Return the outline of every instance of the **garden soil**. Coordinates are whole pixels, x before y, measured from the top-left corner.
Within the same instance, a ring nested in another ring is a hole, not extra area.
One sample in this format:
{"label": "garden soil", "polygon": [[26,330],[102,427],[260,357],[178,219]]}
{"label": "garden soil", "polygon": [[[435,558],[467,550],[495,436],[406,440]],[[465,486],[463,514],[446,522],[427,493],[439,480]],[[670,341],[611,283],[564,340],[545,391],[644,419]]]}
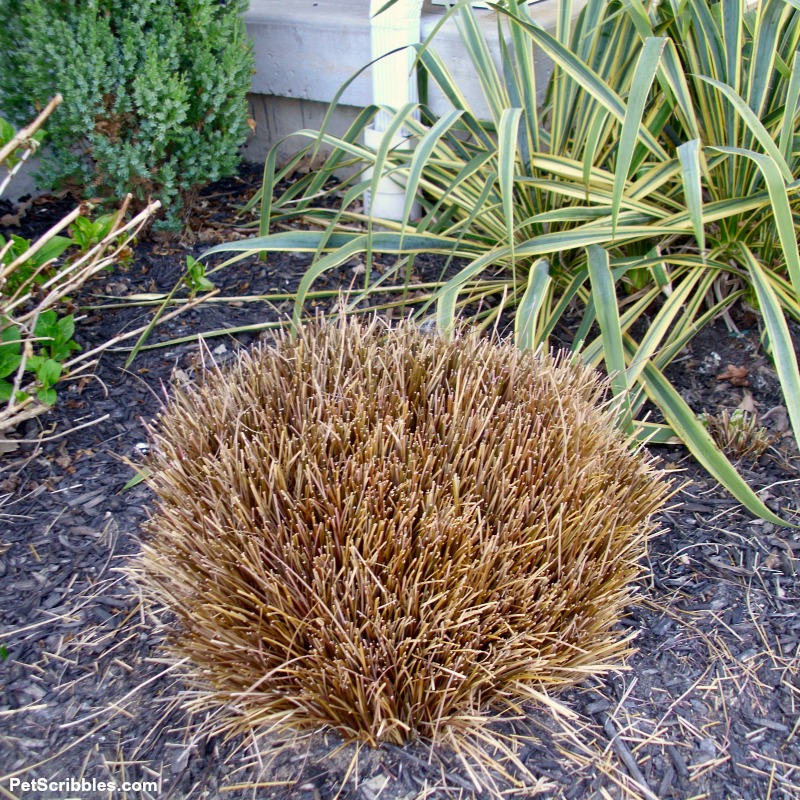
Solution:
{"label": "garden soil", "polygon": [[[183,708],[180,680],[159,649],[162,642],[123,571],[140,547],[141,529],[154,500],[143,484],[124,489],[147,448],[146,426],[177,384],[192,380],[205,357],[222,363],[264,335],[253,330],[209,338],[204,357],[196,340],[143,351],[125,368],[127,351],[105,352],[92,375],[62,385],[55,410],[13,431],[0,454],[0,796],[56,798],[293,798],[353,800],[490,797],[788,800],[800,796],[800,533],[753,518],[707,476],[679,445],[653,449],[682,488],[658,521],[662,532],[650,541],[647,570],[621,628],[632,636],[632,654],[625,667],[556,695],[555,703],[523,708],[515,719],[486,719],[492,742],[470,741],[457,752],[423,743],[374,751],[342,743],[333,731],[227,740],[214,734],[214,719],[194,719]],[[767,505],[787,520],[799,520],[800,464],[774,372],[759,343],[757,319],[740,315],[733,334],[722,321],[701,333],[670,369],[670,377],[696,411],[744,408],[756,411],[773,444],[760,458],[741,461],[739,468]],[[247,169],[205,191],[183,239],[157,238],[138,244],[129,263],[95,279],[79,299],[77,339],[85,349],[151,320],[154,306],[120,306],[131,294],[169,292],[182,277],[186,254],[196,256],[220,240],[248,236],[247,220],[232,214],[259,185],[259,171]],[[291,302],[240,301],[201,304],[156,328],[149,345],[201,332],[286,320]],[[274,253],[265,262],[254,258],[211,275],[222,297],[292,291],[305,271],[309,257]],[[26,236],[41,230],[74,205],[70,198],[47,197],[26,206],[0,208],[0,225]],[[359,279],[359,264],[350,264],[313,287],[333,290]],[[415,267],[422,279],[438,278],[436,262],[418,261]],[[131,790],[99,790],[105,781],[134,783]],[[57,786],[26,790],[20,783],[37,779]]]}

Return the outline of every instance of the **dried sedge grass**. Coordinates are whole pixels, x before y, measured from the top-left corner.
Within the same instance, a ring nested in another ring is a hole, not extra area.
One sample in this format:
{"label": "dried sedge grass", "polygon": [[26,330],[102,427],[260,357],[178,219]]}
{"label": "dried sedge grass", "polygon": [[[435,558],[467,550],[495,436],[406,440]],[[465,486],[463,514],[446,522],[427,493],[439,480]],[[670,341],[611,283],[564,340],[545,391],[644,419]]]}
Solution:
{"label": "dried sedge grass", "polygon": [[634,453],[614,428],[610,411],[598,409],[604,387],[590,370],[527,354],[469,333],[450,342],[406,326],[397,330],[346,323],[306,329],[299,337],[243,356],[231,370],[211,372],[197,389],[179,393],[157,422],[151,482],[159,501],[136,574],[154,609],[161,603],[178,617],[171,644],[175,657],[188,659],[188,676],[196,689],[195,709],[215,709],[231,731],[276,724],[299,727],[330,725],[345,737],[376,745],[475,729],[482,706],[509,706],[617,663],[628,643],[615,626],[630,598],[653,512],[663,503],[668,488],[642,453]]}
{"label": "dried sedge grass", "polygon": [[758,424],[757,416],[740,409],[730,412],[724,408],[720,413],[711,415],[702,413],[699,418],[707,429],[717,445],[724,451],[736,459],[750,458],[755,461],[759,459],[779,437],[779,435],[771,435],[767,429]]}

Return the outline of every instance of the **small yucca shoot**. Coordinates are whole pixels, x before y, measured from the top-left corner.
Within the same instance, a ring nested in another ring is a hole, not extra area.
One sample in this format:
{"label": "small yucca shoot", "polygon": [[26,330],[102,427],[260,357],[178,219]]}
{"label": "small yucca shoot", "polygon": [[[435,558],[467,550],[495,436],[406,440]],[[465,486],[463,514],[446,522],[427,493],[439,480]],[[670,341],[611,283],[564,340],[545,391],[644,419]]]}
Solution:
{"label": "small yucca shoot", "polygon": [[350,321],[309,329],[243,356],[233,368],[209,373],[198,388],[179,392],[155,424],[150,483],[159,497],[136,573],[151,606],[169,628],[172,653],[185,661],[197,709],[216,709],[227,730],[253,730],[263,725],[332,726],[345,737],[373,745],[475,730],[480,708],[509,706],[613,665],[625,653],[629,640],[617,627],[638,574],[652,515],[669,491],[643,452],[634,452],[615,427],[610,410],[598,406],[605,389],[593,371],[467,334],[447,340],[405,325],[395,330]]}

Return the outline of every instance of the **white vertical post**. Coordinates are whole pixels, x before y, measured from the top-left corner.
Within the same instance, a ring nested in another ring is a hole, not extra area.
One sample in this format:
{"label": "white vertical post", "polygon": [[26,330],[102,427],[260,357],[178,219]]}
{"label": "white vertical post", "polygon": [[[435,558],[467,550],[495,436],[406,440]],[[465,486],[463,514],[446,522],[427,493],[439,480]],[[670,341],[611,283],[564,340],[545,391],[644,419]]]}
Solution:
{"label": "white vertical post", "polygon": [[[371,35],[373,102],[377,105],[395,111],[407,104],[417,101],[416,77],[411,71],[417,54],[409,45],[419,42],[422,0],[398,0],[390,7],[378,13],[388,0],[371,0]],[[383,177],[374,197],[368,197],[368,213],[378,217],[401,220],[405,199],[405,187],[393,177]],[[365,144],[374,149],[380,146],[385,131],[391,119],[391,113],[382,109],[376,116],[373,127],[365,131]],[[400,136],[392,144],[393,148],[398,147],[412,149],[406,136]],[[411,216],[417,216],[421,211],[416,203]]]}

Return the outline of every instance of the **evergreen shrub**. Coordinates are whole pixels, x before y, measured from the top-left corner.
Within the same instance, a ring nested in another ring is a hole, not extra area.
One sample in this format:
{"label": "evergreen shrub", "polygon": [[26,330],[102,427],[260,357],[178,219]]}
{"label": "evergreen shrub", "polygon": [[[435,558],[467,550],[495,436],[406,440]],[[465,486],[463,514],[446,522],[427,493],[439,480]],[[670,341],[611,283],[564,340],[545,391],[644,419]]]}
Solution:
{"label": "evergreen shrub", "polygon": [[116,198],[131,192],[141,206],[150,198],[161,200],[169,226],[177,225],[182,211],[198,187],[233,172],[239,160],[238,150],[248,132],[247,97],[254,61],[241,15],[247,0],[0,0],[0,13],[5,24],[0,32],[0,109],[19,123],[59,91],[66,99],[48,123],[49,152],[42,175],[50,184],[78,183],[87,197]]}

